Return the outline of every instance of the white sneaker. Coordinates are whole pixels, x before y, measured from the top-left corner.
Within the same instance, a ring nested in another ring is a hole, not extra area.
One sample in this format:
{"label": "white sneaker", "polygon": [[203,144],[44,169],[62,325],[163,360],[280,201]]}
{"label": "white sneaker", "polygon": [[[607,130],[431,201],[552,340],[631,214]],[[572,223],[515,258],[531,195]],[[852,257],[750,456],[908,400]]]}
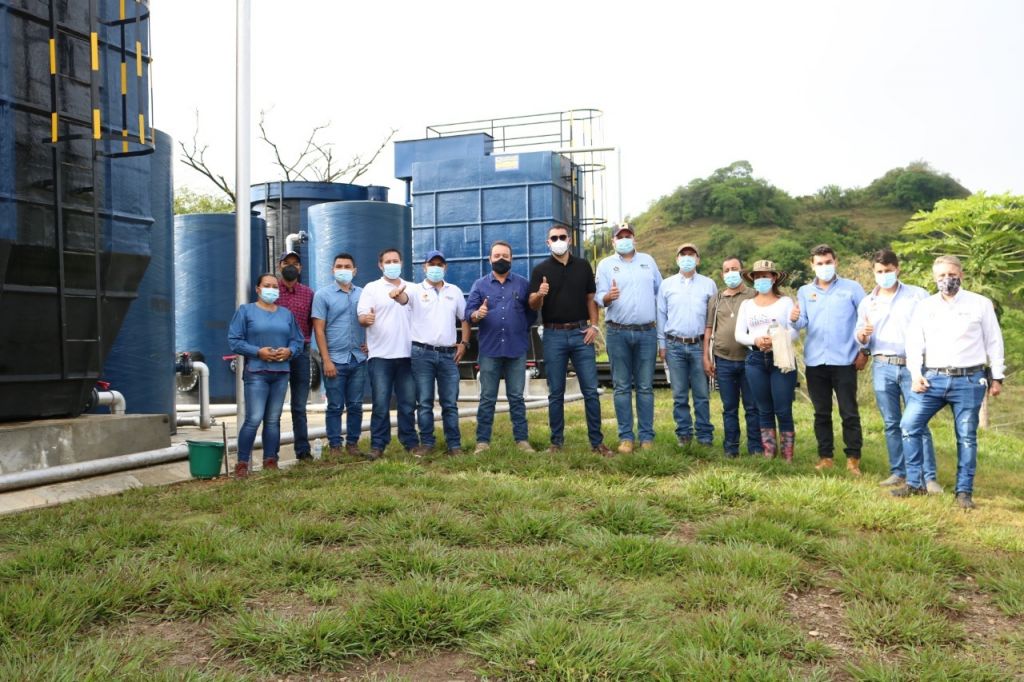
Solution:
{"label": "white sneaker", "polygon": [[490,449],[490,446],[488,442],[480,442],[475,445],[474,454],[479,454],[486,451]]}
{"label": "white sneaker", "polygon": [[935,480],[930,480],[926,482],[926,487],[927,493],[933,495],[942,494],[944,491],[943,487]]}
{"label": "white sneaker", "polygon": [[905,483],[905,478],[894,474],[885,479],[878,484],[883,487],[891,487],[900,486]]}
{"label": "white sneaker", "polygon": [[525,453],[535,453],[536,451],[527,440],[522,441],[517,441],[516,445],[519,450]]}

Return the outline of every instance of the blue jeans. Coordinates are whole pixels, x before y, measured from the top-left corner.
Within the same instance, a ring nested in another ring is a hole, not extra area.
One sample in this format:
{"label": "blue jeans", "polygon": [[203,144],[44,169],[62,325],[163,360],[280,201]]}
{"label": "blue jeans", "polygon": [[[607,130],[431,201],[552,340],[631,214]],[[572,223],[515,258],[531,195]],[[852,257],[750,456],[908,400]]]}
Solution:
{"label": "blue jeans", "polygon": [[398,440],[407,449],[412,449],[419,444],[415,430],[416,389],[409,358],[370,358],[367,363],[372,395],[371,430],[371,449],[383,451],[391,441],[390,405],[392,393],[396,396]]}
{"label": "blue jeans", "polygon": [[636,391],[637,428],[640,442],[650,442],[654,440],[654,408],[653,377],[658,347],[656,329],[638,331],[609,328],[606,332],[606,345],[611,367],[614,395],[614,404],[618,425],[618,436],[620,441],[634,441],[632,398],[634,387]]}
{"label": "blue jeans", "polygon": [[310,383],[310,361],[309,344],[305,344],[302,352],[291,359],[289,383],[290,387],[290,407],[294,437],[294,449],[297,458],[310,455],[310,446],[308,438],[306,406],[308,402]]}
{"label": "blue jeans", "polygon": [[724,434],[723,447],[725,454],[738,455],[741,435],[739,419],[739,407],[742,400],[747,436],[747,454],[762,454],[763,450],[760,438],[759,413],[746,374],[744,361],[736,361],[716,356],[715,361],[716,372],[723,409],[723,418]]}
{"label": "blue jeans", "polygon": [[263,461],[277,460],[280,443],[280,420],[283,409],[284,400],[289,384],[289,372],[254,372],[244,371],[244,382],[245,418],[238,437],[238,462],[249,462],[257,431],[262,421],[263,451]]}
{"label": "blue jeans", "polygon": [[957,447],[957,476],[955,492],[972,493],[977,460],[977,430],[980,407],[987,390],[984,371],[979,371],[965,377],[950,377],[931,371],[925,371],[925,377],[931,386],[923,393],[915,393],[904,411],[901,423],[903,438],[903,451],[907,472],[907,485],[917,488],[924,488],[923,469],[923,439],[929,420],[944,406],[949,405],[953,413]]}
{"label": "blue jeans", "polygon": [[345,442],[350,445],[356,444],[360,438],[362,426],[362,404],[365,388],[366,374],[366,361],[356,363],[336,364],[336,376],[332,378],[324,376],[324,384],[327,400],[325,423],[328,441],[331,447],[337,447],[342,444],[341,427],[341,417],[343,410],[347,410],[346,435]]}
{"label": "blue jeans", "polygon": [[[902,416],[901,397],[904,405],[909,405],[915,396],[911,391],[912,382],[910,373],[906,367],[888,364],[875,361],[872,368],[873,378],[873,386],[877,404],[883,420],[891,474],[905,478],[907,474],[904,458],[902,434],[900,423]],[[922,442],[924,477],[926,481],[937,480],[936,456],[931,434],[926,424],[922,436]]]}
{"label": "blue jeans", "polygon": [[447,450],[461,448],[461,438],[457,404],[459,389],[459,371],[454,359],[454,351],[445,352],[433,351],[414,345],[412,349],[411,364],[416,386],[419,438],[422,445],[433,448],[436,443],[434,431],[434,414],[433,409],[436,385],[438,399],[442,410],[442,424]]}
{"label": "blue jeans", "polygon": [[[668,367],[673,398],[673,415],[676,426],[677,439],[690,440],[696,431],[697,440],[701,443],[708,444],[712,442],[714,428],[710,420],[710,407],[708,381],[703,364],[703,343],[685,344],[668,340],[666,351],[666,363]],[[690,415],[689,396],[692,391],[696,426]]]}
{"label": "blue jeans", "polygon": [[500,380],[504,378],[515,442],[528,441],[528,425],[524,397],[526,362],[526,354],[516,358],[490,357],[480,355],[478,359],[480,367],[480,398],[477,419],[476,442],[490,442],[494,418],[494,412]]}
{"label": "blue jeans", "polygon": [[773,430],[777,427],[780,432],[787,433],[795,431],[792,410],[797,380],[797,371],[783,373],[774,365],[772,352],[767,353],[757,350],[751,350],[745,362],[745,375],[752,391],[759,416],[760,428]]}
{"label": "blue jeans", "polygon": [[549,420],[551,443],[560,446],[564,444],[564,398],[568,365],[571,359],[584,399],[588,436],[591,447],[596,447],[602,443],[600,399],[599,399],[595,349],[593,344],[584,344],[584,329],[553,329],[545,328],[543,338],[543,350],[549,394],[548,398]]}

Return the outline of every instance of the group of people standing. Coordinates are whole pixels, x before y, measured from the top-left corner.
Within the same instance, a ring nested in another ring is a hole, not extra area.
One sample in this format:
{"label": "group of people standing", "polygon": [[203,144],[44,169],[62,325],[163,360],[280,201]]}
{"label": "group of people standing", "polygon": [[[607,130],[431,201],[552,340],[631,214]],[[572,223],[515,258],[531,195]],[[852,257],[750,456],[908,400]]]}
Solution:
{"label": "group of people standing", "polygon": [[[813,405],[819,470],[833,467],[833,396],[839,407],[847,469],[859,477],[863,439],[857,401],[857,373],[873,358],[873,385],[885,428],[891,476],[882,482],[898,496],[940,492],[928,420],[947,403],[954,411],[958,454],[957,501],[970,508],[977,454],[977,416],[986,391],[997,396],[1004,376],[1002,337],[990,299],[961,289],[962,264],[953,256],[938,257],[933,268],[938,295],[899,281],[899,258],[888,249],[873,255],[876,286],[868,295],[856,281],[838,276],[836,251],[824,244],[809,254],[815,279],[799,288],[795,300],[781,293],[789,275],[770,260],[758,260],[747,270],[738,256],[722,262],[722,288],[699,272],[700,252],[693,242],[680,245],[675,256],[678,273],[664,279],[652,256],[636,250],[634,230],[627,224],[614,229],[614,252],[592,269],[588,261],[572,255],[570,230],[555,224],[546,235],[551,256],[534,267],[529,280],[512,272],[512,245],[502,240],[490,246],[491,272],[475,282],[468,295],[446,280],[447,260],[439,250],[426,254],[421,282],[403,281],[401,252],[386,248],[377,259],[382,276],[363,287],[352,284],[358,267],[350,253],[337,254],[332,265],[335,282],[314,292],[297,281],[302,268],[298,253],[281,254],[278,276],[264,273],[257,282],[257,302],[239,307],[228,331],[232,350],[245,356],[245,423],[240,431],[237,475],[246,475],[257,427],[264,422],[264,468],[276,468],[280,415],[289,382],[297,458],[311,458],[306,425],[310,342],[315,341],[322,359],[329,451],[379,458],[391,440],[390,403],[396,399],[398,442],[417,457],[435,450],[434,399],[440,403],[445,448],[450,455],[462,454],[458,412],[459,364],[470,342],[472,324],[478,327],[480,387],[475,453],[490,447],[499,382],[504,379],[516,448],[531,453],[524,397],[530,330],[540,314],[547,381],[551,453],[563,449],[566,380],[570,360],[582,394],[590,448],[599,455],[613,455],[603,438],[594,341],[600,332],[599,309],[605,309],[606,346],[611,368],[620,455],[652,447],[655,439],[653,378],[657,357],[664,361],[672,389],[675,436],[680,447],[712,444],[709,392],[717,385],[723,403],[724,456],[738,457],[741,443],[739,408],[744,407],[747,453],[792,461],[795,447],[793,412],[797,376],[793,345],[803,329],[807,392]],[[358,449],[366,378],[372,394],[370,451]],[[340,417],[347,410],[347,424],[343,440]]]}

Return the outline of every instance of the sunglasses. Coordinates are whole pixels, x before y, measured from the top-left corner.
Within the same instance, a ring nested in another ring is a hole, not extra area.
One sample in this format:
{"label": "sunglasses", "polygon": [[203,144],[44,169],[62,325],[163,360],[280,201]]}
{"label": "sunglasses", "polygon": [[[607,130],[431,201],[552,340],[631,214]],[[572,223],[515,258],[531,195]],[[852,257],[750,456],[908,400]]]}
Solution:
{"label": "sunglasses", "polygon": [[567,241],[570,236],[563,234],[559,235],[555,235],[549,236],[549,241]]}

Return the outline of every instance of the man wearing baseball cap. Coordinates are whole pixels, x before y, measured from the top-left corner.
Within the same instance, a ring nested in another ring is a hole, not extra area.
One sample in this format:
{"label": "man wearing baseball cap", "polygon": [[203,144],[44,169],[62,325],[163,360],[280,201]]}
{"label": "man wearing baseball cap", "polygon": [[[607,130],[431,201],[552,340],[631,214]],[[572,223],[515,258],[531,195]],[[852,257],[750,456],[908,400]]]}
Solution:
{"label": "man wearing baseball cap", "polygon": [[300,255],[294,251],[286,251],[278,258],[279,282],[279,296],[277,304],[291,311],[303,336],[304,341],[303,350],[290,358],[290,378],[291,414],[294,437],[294,448],[297,460],[312,460],[312,455],[308,436],[306,408],[310,389],[310,361],[311,315],[314,293],[312,289],[299,282],[302,267]]}

